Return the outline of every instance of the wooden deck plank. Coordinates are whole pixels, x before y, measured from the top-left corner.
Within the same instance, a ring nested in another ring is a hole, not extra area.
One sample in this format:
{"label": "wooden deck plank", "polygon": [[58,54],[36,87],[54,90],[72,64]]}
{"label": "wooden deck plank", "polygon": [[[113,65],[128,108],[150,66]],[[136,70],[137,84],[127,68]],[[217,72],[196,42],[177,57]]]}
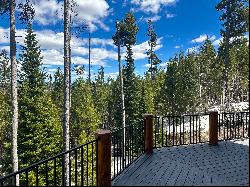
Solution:
{"label": "wooden deck plank", "polygon": [[115,180],[115,185],[132,186],[159,186],[170,185],[181,186],[185,185],[204,186],[214,186],[221,185],[219,186],[240,185],[247,186],[249,183],[249,143],[245,142],[249,140],[245,140],[244,144],[227,141],[223,142],[219,142],[219,146],[210,146],[207,144],[198,144],[190,146],[183,146],[166,148],[156,149],[151,156],[140,160],[131,165],[130,167]]}
{"label": "wooden deck plank", "polygon": [[174,171],[171,176],[168,180],[166,184],[168,186],[172,186],[176,183],[175,182],[178,178],[181,172],[182,169],[183,171],[183,166],[182,168],[181,164],[177,164],[174,170]]}
{"label": "wooden deck plank", "polygon": [[189,172],[189,170],[187,169],[182,169],[180,174],[174,184],[174,186],[183,186],[187,176]]}
{"label": "wooden deck plank", "polygon": [[174,163],[170,163],[169,167],[166,171],[162,176],[160,180],[158,180],[157,185],[158,186],[165,186],[168,180],[171,176],[176,166],[176,164]]}
{"label": "wooden deck plank", "polygon": [[151,155],[148,155],[144,154],[146,155],[142,155],[127,168],[119,175],[112,181],[112,185],[118,185],[123,183],[123,180],[127,180],[125,179],[129,176],[134,174],[133,173],[148,159]]}

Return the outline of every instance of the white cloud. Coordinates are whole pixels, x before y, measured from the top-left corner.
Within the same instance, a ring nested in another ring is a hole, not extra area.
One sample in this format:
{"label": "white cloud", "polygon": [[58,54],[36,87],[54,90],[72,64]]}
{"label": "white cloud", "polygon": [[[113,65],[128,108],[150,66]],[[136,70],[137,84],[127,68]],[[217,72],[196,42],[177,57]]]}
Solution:
{"label": "white cloud", "polygon": [[199,46],[195,46],[195,47],[188,48],[186,51],[186,53],[194,53],[198,52],[199,48]]}
{"label": "white cloud", "polygon": [[112,72],[110,73],[105,73],[104,75],[105,77],[116,78],[119,74],[119,72]]}
{"label": "white cloud", "polygon": [[[223,37],[221,37],[216,40],[214,40],[212,44],[215,46],[217,46],[223,41]],[[230,39],[230,43],[231,42],[237,38],[234,37]],[[247,35],[245,35],[242,37],[249,38],[249,36]],[[239,38],[240,38],[240,37],[239,36]]]}
{"label": "white cloud", "polygon": [[[33,31],[36,33],[39,44],[41,46],[42,54],[44,57],[43,63],[46,64],[59,65],[63,65],[63,49],[64,35],[61,31],[57,33],[51,30],[42,30],[38,31]],[[92,65],[101,65],[105,66],[105,61],[108,59],[117,60],[117,53],[113,50],[106,50],[106,46],[114,47],[112,39],[92,38],[91,41],[91,59]],[[73,36],[71,40],[72,59],[72,63],[83,64],[88,64],[88,38],[77,38]],[[0,26],[0,40],[1,44],[7,44],[0,47],[0,49],[7,49],[9,52],[9,29],[1,28]],[[26,34],[25,30],[16,30],[17,35],[22,36],[21,38],[17,38],[17,41],[19,41],[19,44],[24,45],[24,39]],[[86,59],[83,58],[85,55]]]}
{"label": "white cloud", "polygon": [[[96,66],[102,66],[106,67],[106,60],[110,59],[115,60],[117,59],[117,55],[116,52],[107,50],[102,48],[95,48],[91,49],[91,65]],[[42,50],[42,55],[44,56],[43,63],[47,65],[62,65],[64,64],[63,55],[64,57],[63,50],[51,49],[48,50]],[[72,49],[72,59],[71,57],[72,64],[78,64],[85,65],[89,64],[88,55],[88,49],[83,47],[78,47],[77,49],[73,48]]]}
{"label": "white cloud", "polygon": [[5,29],[1,27],[0,28],[0,42],[1,44],[6,43],[10,42],[9,41],[9,29]]}
{"label": "white cloud", "polygon": [[[72,18],[74,23],[78,22],[82,23],[83,21],[88,24],[91,32],[96,30],[97,26],[107,31],[109,31],[109,30],[108,26],[103,23],[102,19],[103,19],[108,16],[111,11],[111,10],[108,4],[105,0],[93,0],[89,1],[85,0],[75,0],[77,6],[73,8],[75,9],[78,15]],[[63,1],[51,0],[42,0],[44,1],[38,0],[32,0],[33,5],[35,10],[35,16],[34,20],[41,25],[46,25],[55,24],[63,20]],[[22,2],[22,0],[17,0],[17,4],[18,3]]]}
{"label": "white cloud", "polygon": [[168,19],[175,17],[177,15],[168,13],[166,15],[167,20]]}
{"label": "white cloud", "polygon": [[[63,1],[59,2],[56,0],[42,0],[44,1],[38,0],[31,0],[33,6],[35,10],[35,15],[34,20],[40,24],[43,25],[56,24],[58,21],[63,19],[62,15],[63,7]],[[17,4],[21,3],[25,3],[24,2],[23,0],[17,0]],[[20,11],[19,9],[18,11]]]}
{"label": "white cloud", "polygon": [[160,67],[168,67],[166,66],[170,63],[168,62],[164,62],[166,63],[162,63],[161,62]]}
{"label": "white cloud", "polygon": [[0,53],[3,49],[4,50],[9,54],[10,50],[10,47],[8,46],[0,46]]}
{"label": "white cloud", "polygon": [[214,41],[213,42],[212,44],[215,46],[218,46],[221,41],[222,43],[223,38],[222,37]]}
{"label": "white cloud", "polygon": [[192,43],[200,43],[204,42],[208,37],[209,39],[209,40],[213,41],[217,38],[216,37],[215,35],[211,36],[204,34],[203,34],[198,37],[190,41]]}
{"label": "white cloud", "polygon": [[[144,64],[143,67],[150,68],[151,66],[151,64],[147,63],[148,64]],[[153,66],[154,66],[154,65],[153,64]]]}
{"label": "white cloud", "polygon": [[178,45],[173,48],[178,49],[182,47]]}
{"label": "white cloud", "polygon": [[[41,47],[43,57],[43,65],[64,65],[63,56],[63,46],[64,36],[62,32],[55,32],[51,30],[40,30],[38,31],[33,31],[36,33],[39,44]],[[117,53],[116,46],[114,46],[112,39],[96,38],[91,38],[91,65],[100,65],[107,66],[106,64],[108,60],[117,60]],[[88,38],[77,38],[74,36],[72,36],[71,45],[72,63],[79,64],[88,64]],[[136,60],[147,58],[146,51],[149,47],[147,41],[144,42],[137,45],[133,46],[133,51],[135,61]],[[8,52],[9,44],[9,29],[1,28],[0,26],[0,40],[2,44],[3,44],[1,48],[6,48]],[[16,30],[18,36],[19,35],[23,37],[17,39],[21,45],[24,45],[24,39],[26,34],[25,30]],[[162,46],[161,42],[162,38],[159,38],[155,51],[159,50]],[[126,51],[125,47],[122,47],[122,59],[125,59]]]}
{"label": "white cloud", "polygon": [[147,22],[148,20],[152,20],[150,21],[155,22],[161,19],[161,16],[157,15],[155,15],[151,17],[143,17],[139,20],[142,21]]}
{"label": "white cloud", "polygon": [[78,14],[77,18],[82,21],[83,20],[85,20],[90,26],[90,30],[92,31],[96,30],[96,28],[95,24],[96,24],[102,28],[107,31],[109,31],[109,28],[101,21],[103,17],[104,18],[107,17],[111,11],[108,4],[105,0],[90,0],[92,1],[84,0],[76,0],[76,1],[79,6],[77,6],[76,10],[78,13]]}
{"label": "white cloud", "polygon": [[53,49],[48,49],[50,50],[42,50],[41,54],[42,54],[44,58],[43,59],[43,64],[48,65],[63,65],[64,63],[63,55],[63,51],[61,51]]}
{"label": "white cloud", "polygon": [[132,0],[131,3],[139,7],[137,9],[147,13],[152,13],[156,14],[161,10],[162,6],[165,6],[174,4],[177,0]]}
{"label": "white cloud", "polygon": [[[147,58],[146,52],[148,48],[149,49],[148,41],[146,41],[142,43],[134,46],[132,47],[133,51],[133,56],[135,60],[137,60]],[[160,50],[158,49],[162,48],[163,44],[162,46],[161,41],[163,38],[161,38],[163,37],[159,38],[157,44],[155,48],[155,51]],[[125,55],[126,54],[123,54],[123,58]]]}
{"label": "white cloud", "polygon": [[39,45],[41,45],[41,48],[44,49],[62,49],[64,44],[64,34],[63,32],[59,32],[57,33],[53,31],[49,30],[43,30],[39,31],[35,31],[35,32],[37,36],[38,42],[39,40]]}

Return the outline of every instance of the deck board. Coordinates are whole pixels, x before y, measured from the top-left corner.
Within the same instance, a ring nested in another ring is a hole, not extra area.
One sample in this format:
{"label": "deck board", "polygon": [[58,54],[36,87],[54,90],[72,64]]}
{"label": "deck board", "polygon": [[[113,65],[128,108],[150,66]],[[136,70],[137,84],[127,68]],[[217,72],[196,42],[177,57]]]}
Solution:
{"label": "deck board", "polygon": [[207,144],[199,144],[187,146],[183,146],[163,148],[155,149],[153,155],[144,155],[142,156],[122,173],[112,181],[112,185],[117,186],[184,186],[191,186],[189,185],[198,186],[214,186],[218,185],[223,186],[235,185],[248,186],[249,182],[249,139],[238,141],[227,141],[219,142],[219,146],[211,146]]}

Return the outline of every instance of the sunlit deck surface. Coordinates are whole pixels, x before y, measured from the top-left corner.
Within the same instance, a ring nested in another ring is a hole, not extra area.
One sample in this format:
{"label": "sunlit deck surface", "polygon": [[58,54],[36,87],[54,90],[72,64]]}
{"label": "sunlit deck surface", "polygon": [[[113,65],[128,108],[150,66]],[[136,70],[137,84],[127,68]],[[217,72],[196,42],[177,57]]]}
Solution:
{"label": "sunlit deck surface", "polygon": [[230,141],[225,141],[219,142],[218,146],[212,146],[207,144],[198,144],[165,148],[154,149],[154,153],[151,155],[143,155],[140,157],[118,176],[113,180],[112,185],[127,186],[183,186],[187,185],[202,186],[206,185],[211,186],[230,186],[234,185],[239,186],[249,186],[249,139],[244,140]]}

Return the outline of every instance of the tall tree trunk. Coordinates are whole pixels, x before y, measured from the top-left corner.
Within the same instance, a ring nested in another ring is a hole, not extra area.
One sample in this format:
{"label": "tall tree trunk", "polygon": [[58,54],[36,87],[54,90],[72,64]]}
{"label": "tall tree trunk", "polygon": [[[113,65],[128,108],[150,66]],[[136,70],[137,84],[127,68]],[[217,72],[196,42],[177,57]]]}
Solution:
{"label": "tall tree trunk", "polygon": [[89,83],[91,83],[91,78],[90,69],[91,59],[91,55],[90,57],[91,53],[91,49],[90,45],[91,41],[90,36],[90,31],[89,33],[89,47],[88,45],[89,49],[89,78],[88,76],[89,80]]}
{"label": "tall tree trunk", "polygon": [[226,35],[225,51],[225,62],[224,77],[224,99],[225,109],[228,110],[229,108],[229,99],[228,84],[228,76],[229,60],[229,37],[227,36]]}
{"label": "tall tree trunk", "polygon": [[[69,0],[64,0],[64,107],[63,128],[63,137],[64,145],[63,147],[64,151],[70,150],[69,149],[69,128],[70,108],[70,4]],[[64,182],[64,186],[69,186],[69,156],[68,154],[64,156]]]}
{"label": "tall tree trunk", "polygon": [[[124,89],[123,80],[123,75],[121,63],[121,54],[120,37],[120,33],[119,35],[120,30],[118,30],[118,56],[119,70],[120,86],[120,91],[122,106],[122,119],[123,135],[123,140],[125,145],[125,124],[126,126],[125,119],[125,111],[124,96],[124,92],[123,87]],[[125,150],[122,151],[125,153]],[[123,160],[123,164],[125,164],[124,162]],[[117,27],[118,29],[120,28],[118,27]]]}
{"label": "tall tree trunk", "polygon": [[[225,45],[225,62],[224,79],[224,95],[225,93],[224,97],[225,101],[224,102],[226,111],[227,110],[229,110],[230,101],[229,98],[228,81],[229,62],[230,58],[229,60],[229,54],[230,46],[229,48],[230,37],[228,27],[229,27],[228,22],[226,22],[226,28]],[[228,7],[226,11],[227,16],[228,18],[230,13]]]}
{"label": "tall tree trunk", "polygon": [[[18,171],[18,163],[17,144],[17,139],[18,119],[18,110],[17,91],[17,70],[16,53],[16,49],[15,30],[15,0],[11,0],[10,3],[10,49],[11,69],[11,87],[12,107],[12,164],[13,172]],[[19,186],[19,175],[16,175],[16,185]]]}

